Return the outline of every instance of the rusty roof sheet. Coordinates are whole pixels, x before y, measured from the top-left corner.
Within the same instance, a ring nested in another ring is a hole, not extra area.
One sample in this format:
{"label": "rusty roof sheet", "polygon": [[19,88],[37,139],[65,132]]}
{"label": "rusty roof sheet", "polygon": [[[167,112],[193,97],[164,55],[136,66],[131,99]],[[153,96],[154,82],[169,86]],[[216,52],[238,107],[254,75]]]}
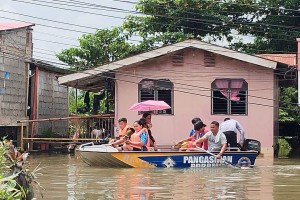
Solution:
{"label": "rusty roof sheet", "polygon": [[267,59],[282,63],[292,66],[295,66],[296,64],[296,54],[260,54],[256,55],[256,56]]}

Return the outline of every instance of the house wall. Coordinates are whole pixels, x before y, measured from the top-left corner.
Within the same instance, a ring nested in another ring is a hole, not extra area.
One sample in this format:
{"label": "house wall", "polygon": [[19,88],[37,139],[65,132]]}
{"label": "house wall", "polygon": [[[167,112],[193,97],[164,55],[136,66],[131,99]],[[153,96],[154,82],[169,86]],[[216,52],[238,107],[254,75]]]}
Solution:
{"label": "house wall", "polygon": [[[5,136],[9,139],[13,140],[15,145],[20,142],[20,124],[16,121],[27,119],[27,110],[28,72],[29,64],[25,63],[25,59],[30,59],[32,56],[32,29],[28,28],[22,28],[20,29],[5,31],[0,31],[0,86],[1,90],[0,99],[0,121],[1,131],[0,136],[1,138]],[[24,130],[25,134],[27,130],[27,124],[25,124]],[[9,72],[9,77],[4,76],[5,72]]]}
{"label": "house wall", "polygon": [[[68,87],[61,85],[59,85],[56,77],[58,74],[53,72],[45,71],[40,69],[39,72],[38,88],[37,107],[37,118],[40,119],[53,118],[68,117]],[[38,127],[37,134],[40,135],[49,129],[55,133],[62,134],[66,134],[68,131],[68,120],[58,120],[60,121],[44,122],[39,122]]]}
{"label": "house wall", "polygon": [[228,116],[239,121],[244,127],[246,134],[246,138],[252,138],[261,141],[263,153],[272,153],[274,126],[274,110],[273,106],[274,90],[274,77],[273,70],[251,64],[219,55],[215,55],[215,67],[204,67],[204,51],[195,49],[187,49],[183,51],[184,58],[182,66],[172,64],[171,54],[147,61],[134,66],[127,67],[119,70],[116,74],[116,118],[127,117],[130,124],[141,117],[137,112],[129,111],[129,107],[138,101],[138,83],[144,78],[154,78],[152,79],[166,78],[170,79],[174,84],[174,115],[155,115],[152,117],[153,129],[153,133],[158,144],[173,144],[182,139],[187,137],[189,132],[192,128],[191,119],[195,117],[199,117],[209,126],[210,122],[214,120],[221,122],[228,115],[211,115],[211,83],[217,78],[244,78],[248,83],[248,115],[234,115]]}
{"label": "house wall", "polygon": [[[17,126],[21,125],[17,123],[18,120],[27,119],[26,113],[27,105],[28,71],[29,66],[25,61],[26,57],[28,60],[32,55],[32,36],[31,29],[23,28],[18,30],[4,31],[0,32],[0,88],[4,88],[3,94],[0,97],[0,126]],[[4,77],[4,72],[9,72],[9,79]]]}

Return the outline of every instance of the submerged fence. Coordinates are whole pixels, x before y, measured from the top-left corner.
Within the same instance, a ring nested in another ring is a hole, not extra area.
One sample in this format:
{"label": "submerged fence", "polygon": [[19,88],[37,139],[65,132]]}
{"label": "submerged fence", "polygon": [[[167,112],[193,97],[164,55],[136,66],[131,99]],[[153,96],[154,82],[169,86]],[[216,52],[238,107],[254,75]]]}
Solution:
{"label": "submerged fence", "polygon": [[[62,118],[50,118],[46,119],[26,120],[18,121],[21,123],[20,144],[20,148],[23,150],[24,149],[34,150],[34,144],[41,143],[75,143],[81,141],[93,141],[91,134],[92,130],[95,129],[99,130],[104,129],[103,133],[100,136],[100,138],[110,137],[114,137],[114,114],[102,114],[104,115],[81,116],[73,116]],[[79,133],[78,137],[72,137],[76,131]]]}

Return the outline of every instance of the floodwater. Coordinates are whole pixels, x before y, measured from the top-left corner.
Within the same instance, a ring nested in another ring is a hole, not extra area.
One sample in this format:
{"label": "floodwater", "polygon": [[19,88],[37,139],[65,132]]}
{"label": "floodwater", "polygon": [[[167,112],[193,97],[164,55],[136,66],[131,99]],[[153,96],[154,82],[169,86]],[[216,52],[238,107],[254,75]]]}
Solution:
{"label": "floodwater", "polygon": [[[160,199],[262,199],[266,200],[273,199],[300,199],[300,160],[281,159],[275,160],[263,158],[258,158],[254,169],[234,169],[229,167],[215,168],[191,169],[102,169],[88,166],[74,155],[64,154],[32,154],[29,159],[31,169],[40,163],[40,167],[44,167],[41,171],[43,175],[38,176],[38,181],[45,190],[42,191],[44,199],[66,199],[70,200],[77,199],[95,200],[118,199],[132,199],[137,200]],[[35,195],[36,199],[42,199],[37,189]]]}

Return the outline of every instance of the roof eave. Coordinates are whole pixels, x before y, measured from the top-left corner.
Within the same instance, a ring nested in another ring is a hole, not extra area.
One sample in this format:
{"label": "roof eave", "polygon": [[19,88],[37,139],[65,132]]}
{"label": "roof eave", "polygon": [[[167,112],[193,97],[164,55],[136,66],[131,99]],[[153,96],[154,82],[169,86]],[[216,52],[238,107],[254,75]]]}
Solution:
{"label": "roof eave", "polygon": [[65,85],[70,86],[74,82],[82,80],[87,78],[90,76],[95,75],[95,72],[99,74],[114,70],[150,59],[163,55],[164,55],[183,49],[191,47],[205,50],[214,53],[246,62],[254,64],[260,66],[275,70],[277,67],[277,62],[269,60],[255,56],[242,53],[226,48],[207,43],[203,42],[194,39],[190,39],[178,43],[156,49],[127,58],[100,66],[95,68],[76,73],[61,77],[58,79],[59,83]]}

